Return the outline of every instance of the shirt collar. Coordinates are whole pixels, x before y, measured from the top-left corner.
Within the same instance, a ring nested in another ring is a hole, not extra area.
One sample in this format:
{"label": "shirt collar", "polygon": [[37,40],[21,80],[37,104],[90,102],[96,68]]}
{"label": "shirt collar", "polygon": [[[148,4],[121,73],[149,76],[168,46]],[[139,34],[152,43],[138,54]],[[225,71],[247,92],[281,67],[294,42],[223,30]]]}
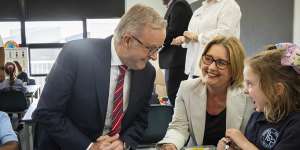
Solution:
{"label": "shirt collar", "polygon": [[263,112],[253,112],[257,114],[256,122],[262,122],[267,121]]}
{"label": "shirt collar", "polygon": [[116,66],[123,65],[119,57],[116,52],[116,50],[114,44],[114,36],[111,41],[111,54],[112,58],[111,59],[111,66]]}

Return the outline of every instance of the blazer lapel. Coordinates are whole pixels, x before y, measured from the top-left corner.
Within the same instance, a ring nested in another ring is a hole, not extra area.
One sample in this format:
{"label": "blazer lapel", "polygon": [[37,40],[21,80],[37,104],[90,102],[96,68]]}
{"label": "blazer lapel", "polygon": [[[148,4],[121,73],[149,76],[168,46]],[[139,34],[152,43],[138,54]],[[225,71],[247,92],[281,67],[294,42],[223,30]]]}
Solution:
{"label": "blazer lapel", "polygon": [[237,96],[239,95],[241,91],[238,88],[237,90],[229,88],[227,93],[227,97],[226,108],[227,106],[226,115],[226,128],[233,128],[240,129],[243,119],[243,115],[245,110],[246,104],[246,99],[241,97],[242,96]]}
{"label": "blazer lapel", "polygon": [[131,74],[130,77],[130,85],[128,101],[128,106],[125,112],[122,124],[122,127],[128,123],[125,121],[129,120],[128,117],[130,117],[132,112],[131,110],[135,110],[135,106],[136,108],[139,102],[140,94],[141,92],[142,94],[140,83],[144,81],[143,80],[145,76],[145,74],[141,73],[144,71],[139,71],[131,70],[131,69],[129,70]]}
{"label": "blazer lapel", "polygon": [[189,117],[192,127],[192,128],[196,142],[195,144],[200,145],[202,144],[204,134],[206,115],[207,96],[207,93],[206,86],[201,83],[200,79],[198,85],[199,85],[192,93],[188,101],[190,102],[188,106],[189,106],[189,109],[186,111],[190,111],[191,117],[190,119]]}
{"label": "blazer lapel", "polygon": [[175,3],[176,1],[177,0],[173,0],[173,1],[168,8],[166,13],[164,17],[165,20],[167,20]]}
{"label": "blazer lapel", "polygon": [[110,76],[111,56],[111,44],[112,36],[106,38],[101,46],[100,44],[96,51],[96,60],[94,66],[95,76],[95,80],[96,84],[95,84],[97,92],[97,97],[100,110],[101,114],[101,121],[103,124],[104,125],[107,108],[108,99],[109,91]]}

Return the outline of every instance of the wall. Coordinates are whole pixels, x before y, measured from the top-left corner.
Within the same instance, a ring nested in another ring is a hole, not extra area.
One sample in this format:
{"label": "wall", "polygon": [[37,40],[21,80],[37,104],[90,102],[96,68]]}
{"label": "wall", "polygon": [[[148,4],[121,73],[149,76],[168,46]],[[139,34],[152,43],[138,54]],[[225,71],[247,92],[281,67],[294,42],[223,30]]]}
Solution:
{"label": "wall", "polygon": [[282,42],[287,42],[285,41],[291,42],[293,38],[293,18],[294,14],[293,10],[294,8],[293,4],[293,0],[236,0],[240,5],[242,11],[241,30],[241,39],[245,46],[247,51],[247,55],[251,55],[263,47],[264,45],[273,43]]}
{"label": "wall", "polygon": [[300,0],[294,0],[294,38],[293,36],[294,43],[298,43],[296,44],[300,45]]}
{"label": "wall", "polygon": [[156,10],[157,10],[163,17],[167,9],[166,8],[163,4],[162,0],[126,0],[125,2],[126,10],[127,10],[132,6],[138,3],[144,4],[145,5],[150,6],[154,8]]}

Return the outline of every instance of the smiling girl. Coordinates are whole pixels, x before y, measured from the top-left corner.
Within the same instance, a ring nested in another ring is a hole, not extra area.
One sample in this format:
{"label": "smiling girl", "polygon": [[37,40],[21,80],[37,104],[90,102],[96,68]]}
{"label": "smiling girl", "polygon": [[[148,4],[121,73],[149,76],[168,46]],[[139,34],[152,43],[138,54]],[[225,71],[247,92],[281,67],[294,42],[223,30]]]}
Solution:
{"label": "smiling girl", "polygon": [[281,43],[275,45],[274,49],[264,51],[246,61],[244,72],[244,76],[246,87],[245,93],[249,95],[253,103],[254,103],[256,112],[252,114],[247,126],[246,131],[244,136],[238,129],[228,129],[224,138],[219,141],[217,150],[221,150],[225,148],[225,143],[229,144],[231,149],[256,150],[254,149],[267,150],[292,150],[299,149],[300,145],[300,63],[300,49],[297,45],[289,43]]}

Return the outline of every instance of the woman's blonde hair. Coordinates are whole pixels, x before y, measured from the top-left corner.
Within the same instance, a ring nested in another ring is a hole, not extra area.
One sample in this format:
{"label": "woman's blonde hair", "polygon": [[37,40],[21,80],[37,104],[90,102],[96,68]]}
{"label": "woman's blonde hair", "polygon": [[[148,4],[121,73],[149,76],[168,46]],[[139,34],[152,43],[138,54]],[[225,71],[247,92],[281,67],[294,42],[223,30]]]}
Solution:
{"label": "woman's blonde hair", "polygon": [[[202,56],[206,55],[210,48],[214,45],[222,45],[227,51],[229,55],[229,59],[230,65],[229,63],[229,68],[231,72],[232,79],[231,82],[231,86],[234,87],[242,87],[243,83],[243,71],[244,67],[245,51],[243,46],[239,39],[238,39],[235,37],[216,36],[214,39],[207,44],[202,54]],[[199,65],[201,66],[202,58],[201,56],[201,60]]]}
{"label": "woman's blonde hair", "polygon": [[[266,118],[269,122],[273,122],[275,123],[281,120],[285,117],[291,112],[300,111],[300,75],[290,66],[285,66],[281,65],[281,59],[283,55],[286,50],[284,49],[278,49],[273,46],[268,46],[265,51],[260,52],[254,57],[250,58],[246,61],[246,65],[248,65],[259,78],[259,84],[260,88],[267,97],[267,101],[266,105],[264,109],[264,113]],[[277,93],[276,88],[277,83],[281,83],[284,87],[282,94]]]}

